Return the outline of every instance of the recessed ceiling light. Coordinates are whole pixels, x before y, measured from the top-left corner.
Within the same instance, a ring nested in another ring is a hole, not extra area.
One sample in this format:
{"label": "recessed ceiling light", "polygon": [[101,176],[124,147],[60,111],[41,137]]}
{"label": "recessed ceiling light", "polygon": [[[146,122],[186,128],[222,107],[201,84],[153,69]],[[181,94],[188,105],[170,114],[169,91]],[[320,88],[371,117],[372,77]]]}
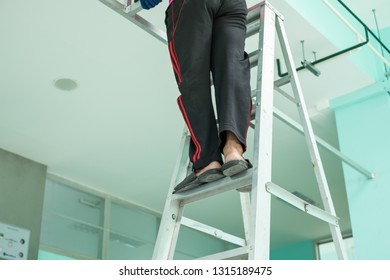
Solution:
{"label": "recessed ceiling light", "polygon": [[54,81],[54,85],[59,89],[67,91],[70,91],[76,89],[78,86],[77,82],[72,79],[66,78],[62,78]]}

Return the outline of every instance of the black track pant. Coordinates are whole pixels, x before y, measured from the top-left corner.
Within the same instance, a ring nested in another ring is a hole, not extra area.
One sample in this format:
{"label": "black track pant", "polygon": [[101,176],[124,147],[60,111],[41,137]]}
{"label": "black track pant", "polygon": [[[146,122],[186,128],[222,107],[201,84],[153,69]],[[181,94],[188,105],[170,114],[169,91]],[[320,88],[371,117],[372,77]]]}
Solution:
{"label": "black track pant", "polygon": [[[199,169],[214,161],[222,162],[221,152],[226,140],[226,131],[232,131],[239,140],[245,151],[247,131],[249,126],[251,106],[250,89],[250,69],[248,55],[244,52],[247,8],[245,0],[174,0],[167,9],[165,22],[167,29],[168,43],[171,60],[179,90],[181,94],[177,100],[178,104],[191,135],[191,141],[189,154],[194,170]],[[213,79],[218,120],[218,127],[214,113],[211,94],[210,71]]]}

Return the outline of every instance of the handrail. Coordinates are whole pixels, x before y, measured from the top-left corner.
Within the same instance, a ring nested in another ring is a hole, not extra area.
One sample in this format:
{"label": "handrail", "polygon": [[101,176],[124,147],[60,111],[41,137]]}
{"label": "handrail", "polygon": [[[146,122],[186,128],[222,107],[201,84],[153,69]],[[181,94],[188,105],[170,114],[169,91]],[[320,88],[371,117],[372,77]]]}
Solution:
{"label": "handrail", "polygon": [[[314,61],[310,61],[311,64],[313,65],[318,64],[325,61],[345,53],[349,52],[353,50],[361,47],[369,42],[368,31],[365,27],[366,40],[363,42],[357,44],[335,53],[324,57],[320,59]],[[289,73],[287,72],[283,73],[281,72],[280,59],[277,59],[276,62],[277,62],[277,66],[278,76],[281,77],[285,76]],[[301,66],[296,69],[296,71],[300,71],[307,68],[305,66]]]}
{"label": "handrail", "polygon": [[[313,65],[318,64],[325,61],[333,58],[340,55],[362,46],[368,44],[369,40],[369,34],[386,50],[389,55],[390,51],[386,46],[373,32],[347,5],[340,0],[336,0],[360,23],[364,27],[365,33],[365,41],[350,47],[343,50],[327,56],[323,58],[309,62]],[[280,59],[277,59],[277,68],[279,77],[285,76],[289,73],[281,73]],[[376,52],[376,53],[384,62],[390,66],[390,62],[389,62],[382,56]],[[331,9],[335,12],[337,16],[341,17],[332,7],[326,0],[323,0],[329,7]],[[307,68],[304,66],[302,66],[298,68],[297,67],[296,71],[300,71]],[[361,36],[357,31],[350,27],[354,32]],[[377,51],[370,46],[373,51]],[[344,21],[346,20],[342,18]]]}
{"label": "handrail", "polygon": [[377,37],[369,27],[353,12],[343,1],[339,0],[336,0],[357,20],[362,26],[366,27],[365,28],[367,32],[368,31],[376,40],[387,52],[389,55],[390,53],[390,51],[385,44],[381,41],[379,37]]}

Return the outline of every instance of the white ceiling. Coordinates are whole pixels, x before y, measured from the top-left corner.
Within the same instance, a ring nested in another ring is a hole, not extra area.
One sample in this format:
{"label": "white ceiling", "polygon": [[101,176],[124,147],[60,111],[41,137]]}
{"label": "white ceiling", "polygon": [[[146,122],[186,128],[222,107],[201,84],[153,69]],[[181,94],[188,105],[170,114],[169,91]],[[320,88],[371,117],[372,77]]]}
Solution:
{"label": "white ceiling", "polygon": [[[0,0],[0,147],[48,166],[48,172],[123,199],[160,213],[163,208],[184,123],[176,106],[178,91],[175,84],[166,46],[97,0],[54,0],[24,1]],[[299,71],[303,89],[316,133],[333,145],[338,146],[333,115],[327,107],[328,100],[373,83],[371,79],[345,56],[318,65],[322,73],[319,78],[306,71]],[[275,182],[292,191],[299,191],[319,203],[320,199],[314,188],[315,180],[302,136],[275,119],[273,175]],[[307,239],[320,239],[329,235],[327,227],[274,198],[272,220],[272,243],[276,246]],[[238,193],[232,192],[188,206],[185,212],[187,216],[216,226],[233,234],[243,235]],[[302,57],[300,39],[310,40],[312,49],[329,54],[337,50],[330,42],[283,0],[269,1],[284,15],[291,46],[298,63]],[[343,231],[350,232],[350,223],[340,160],[321,148],[321,153],[338,214],[341,218]],[[383,12],[390,7],[388,1],[350,1],[344,1],[368,23],[375,7],[381,27],[389,26],[390,19]],[[166,2],[142,14],[163,30],[163,18]],[[71,78],[79,84],[75,90],[66,91],[55,88],[55,81],[62,78]],[[296,119],[296,114],[284,98],[276,95],[276,106]],[[251,148],[246,156],[251,159]],[[249,7],[257,1],[248,1]]]}

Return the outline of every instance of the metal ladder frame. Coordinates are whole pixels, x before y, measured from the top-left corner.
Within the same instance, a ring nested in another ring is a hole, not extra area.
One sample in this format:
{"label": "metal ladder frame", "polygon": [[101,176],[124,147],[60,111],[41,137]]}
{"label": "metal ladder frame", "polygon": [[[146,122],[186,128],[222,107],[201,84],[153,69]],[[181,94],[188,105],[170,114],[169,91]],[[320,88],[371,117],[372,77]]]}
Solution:
{"label": "metal ladder frame", "polygon": [[[328,223],[339,259],[347,258],[341,233],[317,146],[317,142],[355,169],[370,178],[374,178],[374,173],[365,169],[319,138],[314,135],[304,100],[298,77],[285,31],[283,17],[267,1],[263,0],[248,10],[247,27],[247,38],[259,33],[259,41],[258,50],[250,54],[251,67],[258,65],[257,84],[255,92],[254,116],[255,124],[250,123],[255,130],[253,168],[238,175],[233,179],[229,177],[199,187],[182,193],[173,194],[173,190],[177,183],[184,179],[189,170],[188,148],[190,139],[188,131],[184,129],[181,143],[170,185],[154,250],[153,259],[172,259],[174,254],[180,226],[184,225],[212,235],[240,246],[239,248],[205,257],[203,258],[218,259],[242,258],[253,259],[269,259],[270,243],[271,194],[276,196],[299,209]],[[271,182],[272,140],[272,124],[274,115],[305,135],[306,140],[325,210],[316,207]],[[240,192],[246,238],[245,240],[183,217],[184,205],[233,189],[239,190],[250,189],[252,193]],[[143,8],[132,0],[99,0],[161,41],[166,43],[165,34],[137,14]],[[301,126],[273,107],[273,91],[279,92],[297,105],[302,124]],[[274,82],[275,37],[278,37],[286,64],[288,75]],[[291,84],[294,97],[281,90],[280,86]]]}

